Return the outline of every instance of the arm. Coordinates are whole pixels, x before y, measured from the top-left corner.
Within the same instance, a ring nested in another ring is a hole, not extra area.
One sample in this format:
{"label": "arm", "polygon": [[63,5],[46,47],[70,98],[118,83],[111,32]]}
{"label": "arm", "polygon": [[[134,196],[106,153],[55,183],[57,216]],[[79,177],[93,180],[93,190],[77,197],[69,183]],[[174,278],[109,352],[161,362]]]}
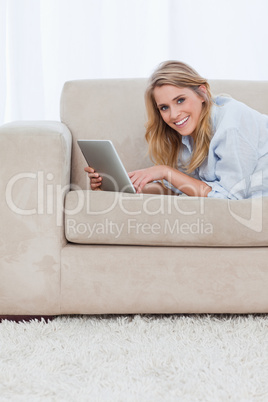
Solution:
{"label": "arm", "polygon": [[258,152],[240,132],[236,129],[229,129],[228,131],[224,131],[218,138],[218,140],[213,142],[210,154],[208,158],[208,167],[207,172],[200,169],[199,172],[201,179],[211,186],[212,190],[208,197],[230,199],[245,199],[252,195],[255,189],[251,182],[252,176],[258,163]]}
{"label": "arm", "polygon": [[143,187],[142,192],[142,193],[147,194],[154,194],[171,195],[177,195],[171,190],[173,189],[166,188],[162,183],[156,182],[150,182]]}
{"label": "arm", "polygon": [[175,187],[184,193],[190,196],[206,197],[209,192],[211,191],[211,187],[203,181],[193,178],[175,169],[168,166],[162,165],[159,165],[148,168],[128,173],[131,180],[138,193],[143,192],[144,186],[156,180],[161,180],[165,179]]}
{"label": "arm", "polygon": [[4,125],[0,127],[0,217],[1,221],[0,236],[0,243],[2,247],[2,253],[0,257],[0,273],[1,293],[0,314],[21,315],[29,314],[38,315],[58,314],[60,310],[60,272],[62,247],[66,244],[64,229],[64,195],[69,190],[70,182],[71,134],[66,126],[58,122],[18,122]]}

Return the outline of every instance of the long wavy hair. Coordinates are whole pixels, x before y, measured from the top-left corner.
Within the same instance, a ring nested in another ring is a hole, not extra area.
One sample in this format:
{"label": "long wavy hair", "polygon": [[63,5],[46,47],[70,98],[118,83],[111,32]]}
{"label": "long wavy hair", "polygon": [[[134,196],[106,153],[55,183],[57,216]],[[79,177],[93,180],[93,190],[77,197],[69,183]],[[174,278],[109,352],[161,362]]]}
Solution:
{"label": "long wavy hair", "polygon": [[[147,89],[145,93],[145,101],[148,118],[145,137],[149,146],[149,155],[154,164],[161,164],[168,165],[175,168],[178,166],[178,158],[181,145],[181,135],[164,122],[158,109],[154,97],[154,88],[166,85],[171,85],[179,87],[187,87],[203,98],[202,109],[199,122],[193,134],[194,144],[192,156],[187,166],[184,166],[186,173],[190,173],[200,166],[207,156],[211,139],[211,122],[210,115],[212,103],[212,97],[209,84],[206,79],[200,76],[193,68],[186,64],[178,61],[166,61],[160,65],[152,75],[149,81]],[[206,93],[200,89],[200,85],[206,86]]]}

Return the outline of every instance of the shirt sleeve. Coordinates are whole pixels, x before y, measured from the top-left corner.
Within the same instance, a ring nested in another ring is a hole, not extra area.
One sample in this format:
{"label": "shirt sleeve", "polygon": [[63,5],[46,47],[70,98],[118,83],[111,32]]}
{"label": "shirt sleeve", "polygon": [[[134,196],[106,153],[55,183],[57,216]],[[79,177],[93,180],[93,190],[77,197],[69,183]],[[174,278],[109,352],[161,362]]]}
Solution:
{"label": "shirt sleeve", "polygon": [[164,178],[163,182],[166,187],[171,190],[176,194],[178,195],[183,194],[180,190],[175,187],[170,183],[166,180]]}
{"label": "shirt sleeve", "polygon": [[250,197],[250,177],[254,171],[258,161],[258,153],[256,148],[236,129],[230,129],[222,135],[211,150],[215,159],[215,180],[203,180],[213,189],[208,193],[208,197],[214,198],[235,199],[244,199]]}
{"label": "shirt sleeve", "polygon": [[176,195],[180,195],[183,194],[180,190],[175,187],[170,183],[166,180],[165,179],[161,180],[155,180],[154,183],[157,183],[164,184],[165,187],[173,191]]}

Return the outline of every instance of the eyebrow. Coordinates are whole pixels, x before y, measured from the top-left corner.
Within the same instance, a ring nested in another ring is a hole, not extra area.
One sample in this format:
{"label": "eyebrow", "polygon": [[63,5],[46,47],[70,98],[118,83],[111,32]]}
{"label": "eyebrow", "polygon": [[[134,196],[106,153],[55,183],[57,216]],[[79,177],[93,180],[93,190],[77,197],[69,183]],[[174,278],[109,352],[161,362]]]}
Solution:
{"label": "eyebrow", "polygon": [[[185,94],[181,94],[172,99],[172,102],[175,101],[180,98],[186,96]],[[156,106],[161,107],[167,105],[165,104],[159,104]]]}

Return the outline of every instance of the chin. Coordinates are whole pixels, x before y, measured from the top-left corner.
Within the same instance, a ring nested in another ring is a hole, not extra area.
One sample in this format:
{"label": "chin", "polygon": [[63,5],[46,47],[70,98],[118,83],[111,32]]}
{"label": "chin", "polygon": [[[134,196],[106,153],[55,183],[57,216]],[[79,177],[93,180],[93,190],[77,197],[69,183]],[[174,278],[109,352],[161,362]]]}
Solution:
{"label": "chin", "polygon": [[192,132],[182,132],[184,133],[180,132],[179,133],[180,135],[184,137],[189,136],[193,135],[192,134]]}

